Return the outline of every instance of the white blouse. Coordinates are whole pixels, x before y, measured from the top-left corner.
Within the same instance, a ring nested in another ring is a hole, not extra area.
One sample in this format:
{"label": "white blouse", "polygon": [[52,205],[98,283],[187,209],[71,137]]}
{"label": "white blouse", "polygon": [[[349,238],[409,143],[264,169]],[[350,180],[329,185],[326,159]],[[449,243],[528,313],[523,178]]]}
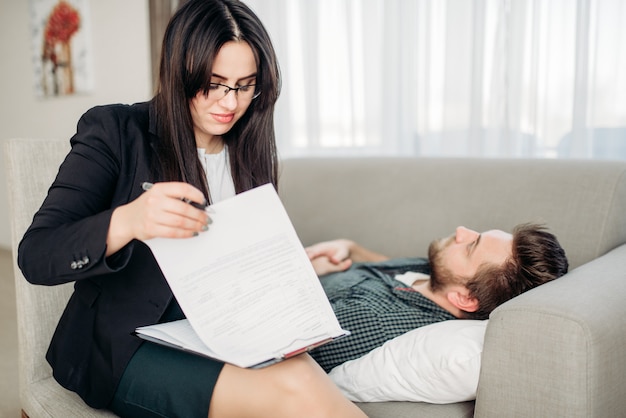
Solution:
{"label": "white blouse", "polygon": [[206,175],[211,199],[211,203],[216,203],[222,200],[235,196],[235,191],[234,184],[231,173],[228,155],[228,149],[225,144],[222,151],[216,154],[207,154],[203,148],[198,148],[198,155]]}

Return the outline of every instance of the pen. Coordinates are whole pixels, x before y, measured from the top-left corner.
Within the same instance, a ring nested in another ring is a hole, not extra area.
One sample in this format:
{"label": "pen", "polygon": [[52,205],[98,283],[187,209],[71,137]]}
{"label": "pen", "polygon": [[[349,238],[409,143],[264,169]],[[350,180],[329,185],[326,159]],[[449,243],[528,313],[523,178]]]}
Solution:
{"label": "pen", "polygon": [[[182,200],[182,201],[191,205],[196,208],[202,210],[206,210],[208,206],[204,204],[200,204],[189,199],[185,197],[184,197],[180,199]],[[140,185],[144,191],[148,191],[153,185],[153,183],[148,182],[144,182]]]}

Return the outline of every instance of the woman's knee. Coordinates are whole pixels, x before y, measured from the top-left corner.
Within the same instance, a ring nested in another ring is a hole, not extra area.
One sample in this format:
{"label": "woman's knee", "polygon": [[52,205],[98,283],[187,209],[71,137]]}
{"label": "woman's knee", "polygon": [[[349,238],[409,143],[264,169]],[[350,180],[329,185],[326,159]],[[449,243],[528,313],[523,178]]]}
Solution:
{"label": "woman's knee", "polygon": [[[352,403],[345,398],[318,364],[309,355],[301,355],[266,368],[257,370],[241,369],[226,365],[218,381],[211,404],[211,417],[231,416],[236,417],[306,417],[314,418],[363,416]],[[242,402],[241,393],[245,393],[245,402]]]}
{"label": "woman's knee", "polygon": [[326,375],[315,361],[311,359],[309,355],[301,355],[278,364],[276,366],[282,369],[280,373],[276,373],[275,376],[278,380],[278,382],[284,386],[286,390],[294,390],[299,391],[303,387],[308,387],[312,384],[315,384],[322,377]]}
{"label": "woman's knee", "polygon": [[287,400],[289,404],[284,406],[292,409],[293,416],[322,417],[328,417],[333,416],[333,411],[336,405],[338,394],[338,390],[327,375],[315,361],[309,355],[301,355],[284,362],[281,372],[275,374],[275,384],[278,389],[280,399]]}

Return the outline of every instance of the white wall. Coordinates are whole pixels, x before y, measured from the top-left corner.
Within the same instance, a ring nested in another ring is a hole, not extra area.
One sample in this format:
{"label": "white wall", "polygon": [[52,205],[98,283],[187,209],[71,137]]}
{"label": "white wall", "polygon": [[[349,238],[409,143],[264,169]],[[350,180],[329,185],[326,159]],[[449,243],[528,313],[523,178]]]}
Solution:
{"label": "white wall", "polygon": [[[79,117],[89,108],[95,105],[111,103],[131,103],[148,100],[151,96],[149,27],[148,0],[91,0],[89,4],[91,33],[93,52],[94,88],[92,93],[77,96],[41,99],[34,96],[34,79],[31,61],[30,20],[30,0],[0,0],[0,142],[12,137],[70,138],[74,132]],[[7,189],[4,172],[4,154],[0,160],[0,247],[10,248],[10,231]]]}

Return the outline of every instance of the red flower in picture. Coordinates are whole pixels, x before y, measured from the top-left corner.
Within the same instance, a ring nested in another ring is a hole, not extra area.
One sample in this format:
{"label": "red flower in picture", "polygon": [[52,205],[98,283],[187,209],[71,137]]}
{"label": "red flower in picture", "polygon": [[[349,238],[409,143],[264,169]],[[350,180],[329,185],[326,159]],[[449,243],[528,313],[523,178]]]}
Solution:
{"label": "red flower in picture", "polygon": [[60,1],[51,12],[45,30],[45,41],[49,43],[62,42],[68,43],[70,39],[78,30],[80,26],[80,14],[70,5],[64,1]]}
{"label": "red flower in picture", "polygon": [[[52,10],[48,18],[44,31],[43,47],[42,58],[45,66],[46,61],[51,62],[50,75],[53,94],[70,94],[74,93],[70,42],[71,38],[80,29],[80,15],[77,10],[65,1],[61,0]],[[47,81],[47,74],[44,74],[44,90],[48,91],[49,87]]]}

